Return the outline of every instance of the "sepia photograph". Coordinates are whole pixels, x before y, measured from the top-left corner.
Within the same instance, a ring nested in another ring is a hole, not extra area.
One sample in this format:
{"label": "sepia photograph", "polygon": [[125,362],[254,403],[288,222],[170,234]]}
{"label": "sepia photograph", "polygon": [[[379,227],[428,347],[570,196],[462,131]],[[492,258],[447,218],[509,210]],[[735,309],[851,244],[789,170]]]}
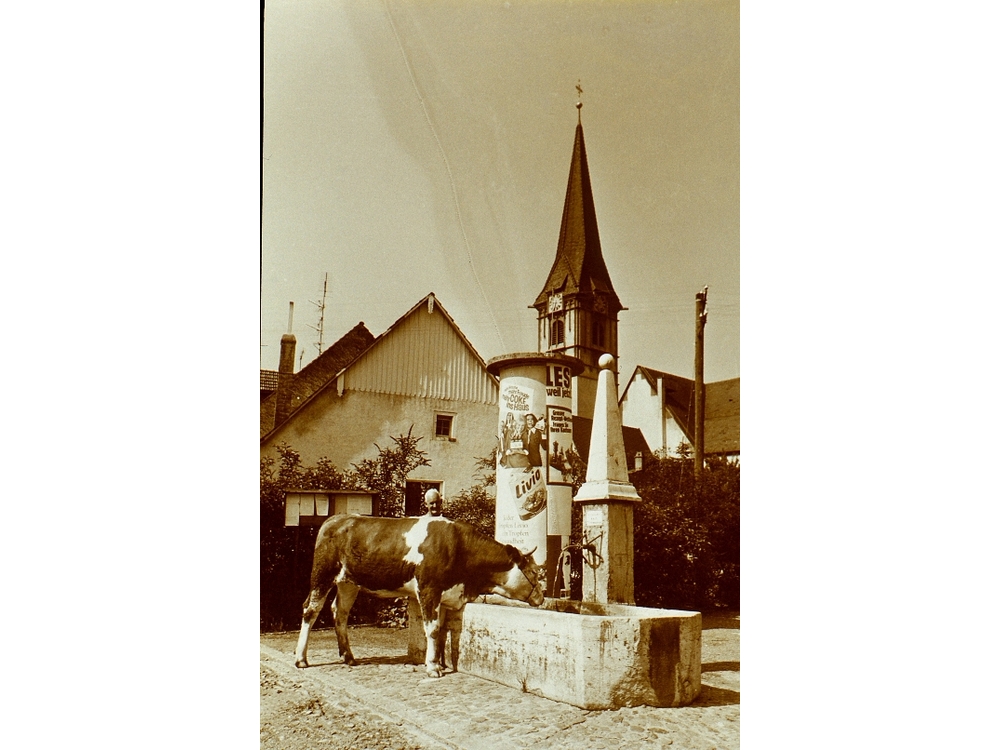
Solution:
{"label": "sepia photograph", "polygon": [[[505,750],[509,748],[958,748],[990,746],[996,660],[981,613],[994,583],[991,454],[998,416],[987,395],[993,363],[997,188],[996,11],[980,3],[935,7],[889,0],[834,5],[726,0],[263,0],[259,5],[224,1],[165,8],[147,4],[12,4],[5,17],[4,308],[8,347],[8,507],[6,528],[7,633],[34,646],[13,649],[3,737],[11,747],[260,746],[262,750]],[[928,383],[955,394],[944,419],[928,420]],[[251,445],[253,384],[259,382],[257,445]]]}
{"label": "sepia photograph", "polygon": [[617,747],[738,748],[740,729],[740,18],[735,0],[651,2],[267,1],[262,12],[260,419],[260,740],[262,749],[355,748]]}

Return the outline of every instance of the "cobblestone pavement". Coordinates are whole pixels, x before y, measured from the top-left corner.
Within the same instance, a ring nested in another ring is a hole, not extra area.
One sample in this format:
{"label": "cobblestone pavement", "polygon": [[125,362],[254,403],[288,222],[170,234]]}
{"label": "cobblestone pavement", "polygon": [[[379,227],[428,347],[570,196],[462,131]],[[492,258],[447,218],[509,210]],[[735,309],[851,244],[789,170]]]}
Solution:
{"label": "cobblestone pavement", "polygon": [[316,630],[310,640],[310,668],[302,670],[294,668],[295,633],[261,635],[261,666],[315,694],[351,699],[412,738],[415,745],[430,750],[441,748],[466,750],[520,748],[575,748],[664,747],[695,750],[732,750],[739,747],[739,614],[703,617],[702,652],[702,690],[691,706],[676,708],[637,707],[603,711],[590,711],[523,692],[464,673],[449,672],[439,679],[428,678],[422,668],[405,663],[406,631],[368,629],[366,633],[352,631],[352,647],[359,664],[347,668],[339,659],[333,630]]}

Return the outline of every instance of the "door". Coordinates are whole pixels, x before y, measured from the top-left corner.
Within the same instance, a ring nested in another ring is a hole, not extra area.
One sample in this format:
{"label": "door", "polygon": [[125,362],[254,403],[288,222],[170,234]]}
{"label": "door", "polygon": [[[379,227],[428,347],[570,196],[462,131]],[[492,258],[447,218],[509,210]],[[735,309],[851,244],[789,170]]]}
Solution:
{"label": "door", "polygon": [[405,503],[404,514],[407,516],[419,516],[427,512],[424,506],[424,494],[431,489],[435,489],[440,492],[442,483],[431,481],[417,481],[407,480],[406,484],[404,501]]}

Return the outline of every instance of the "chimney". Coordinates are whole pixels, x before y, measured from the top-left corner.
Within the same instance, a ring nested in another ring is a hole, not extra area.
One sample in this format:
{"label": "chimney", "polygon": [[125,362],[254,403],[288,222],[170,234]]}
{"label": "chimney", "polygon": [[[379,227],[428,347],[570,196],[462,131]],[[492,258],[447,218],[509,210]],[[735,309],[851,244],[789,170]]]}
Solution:
{"label": "chimney", "polygon": [[296,344],[296,339],[292,332],[292,324],[294,303],[289,301],[289,310],[288,332],[281,337],[278,381],[275,412],[275,426],[279,425],[285,421],[291,412],[291,388],[294,378],[294,364]]}

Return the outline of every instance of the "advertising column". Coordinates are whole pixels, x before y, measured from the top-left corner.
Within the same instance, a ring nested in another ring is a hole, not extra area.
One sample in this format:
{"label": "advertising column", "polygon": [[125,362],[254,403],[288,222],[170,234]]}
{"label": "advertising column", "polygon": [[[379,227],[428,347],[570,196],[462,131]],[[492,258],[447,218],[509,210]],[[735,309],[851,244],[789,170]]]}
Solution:
{"label": "advertising column", "polygon": [[[548,595],[558,594],[555,588],[558,576],[555,570],[563,536],[569,537],[572,489],[564,475],[566,451],[570,448],[572,436],[571,379],[584,365],[578,360],[568,356],[530,353],[505,355],[490,360],[488,370],[500,379],[496,495],[496,539],[526,552],[533,551],[535,561],[546,568],[546,590]],[[554,453],[559,457],[554,465],[550,465],[549,456]]]}
{"label": "advertising column", "polygon": [[567,474],[569,467],[567,454],[573,445],[572,396],[573,368],[562,362],[546,364],[546,393],[547,463],[546,481],[549,509],[547,523],[548,545],[548,556],[557,558],[548,566],[552,569],[552,596],[568,596],[570,585],[570,560],[567,554],[560,569],[556,569],[559,553],[570,543],[572,505],[573,499],[572,486]]}

